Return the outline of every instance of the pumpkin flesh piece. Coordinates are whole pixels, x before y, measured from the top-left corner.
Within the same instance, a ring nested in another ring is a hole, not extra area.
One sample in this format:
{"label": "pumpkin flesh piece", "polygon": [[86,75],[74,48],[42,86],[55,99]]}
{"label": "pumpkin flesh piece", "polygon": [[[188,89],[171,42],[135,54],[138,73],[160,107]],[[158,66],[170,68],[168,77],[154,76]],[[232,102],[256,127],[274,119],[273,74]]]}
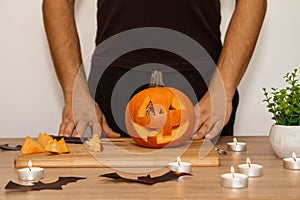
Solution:
{"label": "pumpkin flesh piece", "polygon": [[60,139],[57,143],[57,147],[58,153],[68,153],[69,151],[69,150],[65,141],[63,137],[62,139]]}
{"label": "pumpkin flesh piece", "polygon": [[68,153],[69,151],[69,150],[65,142],[64,138],[63,138],[58,141],[55,139],[49,142],[45,148],[47,152],[48,151],[52,153]]}
{"label": "pumpkin flesh piece", "polygon": [[37,140],[39,144],[40,144],[45,148],[47,146],[49,142],[53,141],[53,138],[47,134],[45,133],[40,133],[38,137],[38,140]]}
{"label": "pumpkin flesh piece", "polygon": [[27,136],[24,141],[22,145],[22,146],[21,150],[20,150],[22,154],[41,153],[45,151],[42,145],[40,144],[34,139],[28,136]]}
{"label": "pumpkin flesh piece", "polygon": [[49,152],[56,153],[58,153],[57,146],[57,140],[55,139],[51,140],[53,141],[49,141],[45,147],[45,150]]}

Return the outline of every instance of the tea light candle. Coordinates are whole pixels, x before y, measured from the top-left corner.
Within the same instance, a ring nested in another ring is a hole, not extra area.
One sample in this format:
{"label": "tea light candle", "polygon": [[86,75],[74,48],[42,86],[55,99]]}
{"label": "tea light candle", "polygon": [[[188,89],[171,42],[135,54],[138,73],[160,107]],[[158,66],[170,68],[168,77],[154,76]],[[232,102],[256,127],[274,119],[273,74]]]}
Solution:
{"label": "tea light candle", "polygon": [[221,184],[223,187],[234,188],[244,188],[248,186],[248,176],[244,174],[239,173],[235,173],[234,171],[234,167],[232,166],[231,165],[230,173],[222,174],[221,177]]}
{"label": "tea light candle", "polygon": [[246,175],[248,175],[248,177],[258,177],[263,175],[263,166],[261,165],[256,164],[252,164],[250,159],[249,156],[246,160],[246,164],[242,164],[238,165],[238,172],[242,173]]}
{"label": "tea light candle", "polygon": [[32,162],[30,159],[28,162],[28,168],[23,168],[18,170],[18,176],[19,180],[26,181],[38,181],[43,178],[44,173],[44,169],[39,167],[32,167]]}
{"label": "tea light candle", "polygon": [[238,152],[242,151],[246,151],[246,149],[247,143],[243,142],[238,142],[236,138],[233,138],[233,142],[231,142],[227,143],[227,149],[233,151]]}
{"label": "tea light candle", "polygon": [[177,161],[176,162],[172,162],[168,163],[168,166],[169,170],[177,172],[182,172],[191,173],[191,163],[187,162],[182,162],[180,157],[177,157]]}
{"label": "tea light candle", "polygon": [[300,158],[297,158],[295,152],[294,153],[293,151],[292,156],[291,158],[284,158],[283,160],[283,164],[284,168],[291,169],[300,169]]}

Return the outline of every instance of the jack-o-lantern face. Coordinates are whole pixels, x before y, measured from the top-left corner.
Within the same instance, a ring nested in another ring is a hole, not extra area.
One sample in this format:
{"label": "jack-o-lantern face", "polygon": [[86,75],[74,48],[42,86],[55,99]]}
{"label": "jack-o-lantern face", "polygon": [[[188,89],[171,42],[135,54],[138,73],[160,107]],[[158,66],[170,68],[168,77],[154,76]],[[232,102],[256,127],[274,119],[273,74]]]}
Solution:
{"label": "jack-o-lantern face", "polygon": [[189,99],[180,91],[174,88],[164,87],[153,87],[141,91],[134,96],[130,101],[127,106],[125,117],[127,130],[135,142],[141,146],[155,148],[161,148],[167,145],[171,147],[180,145],[188,139],[192,133],[194,127],[195,119],[193,106]]}

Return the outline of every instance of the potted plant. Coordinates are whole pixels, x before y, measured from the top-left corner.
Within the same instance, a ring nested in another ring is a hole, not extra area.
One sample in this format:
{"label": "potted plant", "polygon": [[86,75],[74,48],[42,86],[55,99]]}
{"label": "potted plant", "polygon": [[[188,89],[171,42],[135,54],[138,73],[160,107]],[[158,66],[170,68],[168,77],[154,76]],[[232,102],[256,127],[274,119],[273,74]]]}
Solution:
{"label": "potted plant", "polygon": [[271,91],[269,94],[266,88],[263,88],[265,98],[263,101],[267,103],[267,106],[269,113],[270,111],[273,115],[272,119],[276,121],[272,126],[269,133],[269,138],[271,146],[277,156],[281,158],[287,157],[291,157],[292,152],[294,152],[300,156],[300,88],[299,77],[297,74],[298,69],[295,69],[291,72],[289,72],[283,77],[288,85],[284,88],[280,89],[273,87],[272,86]]}

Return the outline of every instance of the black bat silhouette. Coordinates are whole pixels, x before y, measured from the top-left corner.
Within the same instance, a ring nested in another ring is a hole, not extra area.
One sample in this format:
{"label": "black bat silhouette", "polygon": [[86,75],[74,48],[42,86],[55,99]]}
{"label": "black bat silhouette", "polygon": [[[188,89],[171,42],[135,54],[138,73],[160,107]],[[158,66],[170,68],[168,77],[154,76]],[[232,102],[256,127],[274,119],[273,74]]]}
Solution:
{"label": "black bat silhouette", "polygon": [[133,179],[125,178],[121,176],[116,173],[112,173],[100,175],[99,177],[103,177],[110,178],[114,179],[114,181],[123,182],[132,182],[145,184],[150,185],[152,185],[159,182],[164,182],[177,179],[182,176],[187,175],[192,176],[192,174],[183,172],[178,172],[170,171],[160,176],[155,177],[151,177],[149,174],[146,176],[141,176],[136,179]]}
{"label": "black bat silhouette", "polygon": [[58,177],[60,178],[56,181],[52,183],[44,183],[39,181],[30,186],[21,185],[13,182],[11,181],[6,185],[5,189],[10,190],[26,191],[35,190],[62,190],[62,186],[72,182],[76,182],[78,180],[87,179],[84,177]]}
{"label": "black bat silhouette", "polygon": [[19,151],[21,149],[22,145],[18,145],[14,147],[12,147],[7,144],[2,144],[4,145],[0,145],[0,149],[5,150],[15,151]]}

